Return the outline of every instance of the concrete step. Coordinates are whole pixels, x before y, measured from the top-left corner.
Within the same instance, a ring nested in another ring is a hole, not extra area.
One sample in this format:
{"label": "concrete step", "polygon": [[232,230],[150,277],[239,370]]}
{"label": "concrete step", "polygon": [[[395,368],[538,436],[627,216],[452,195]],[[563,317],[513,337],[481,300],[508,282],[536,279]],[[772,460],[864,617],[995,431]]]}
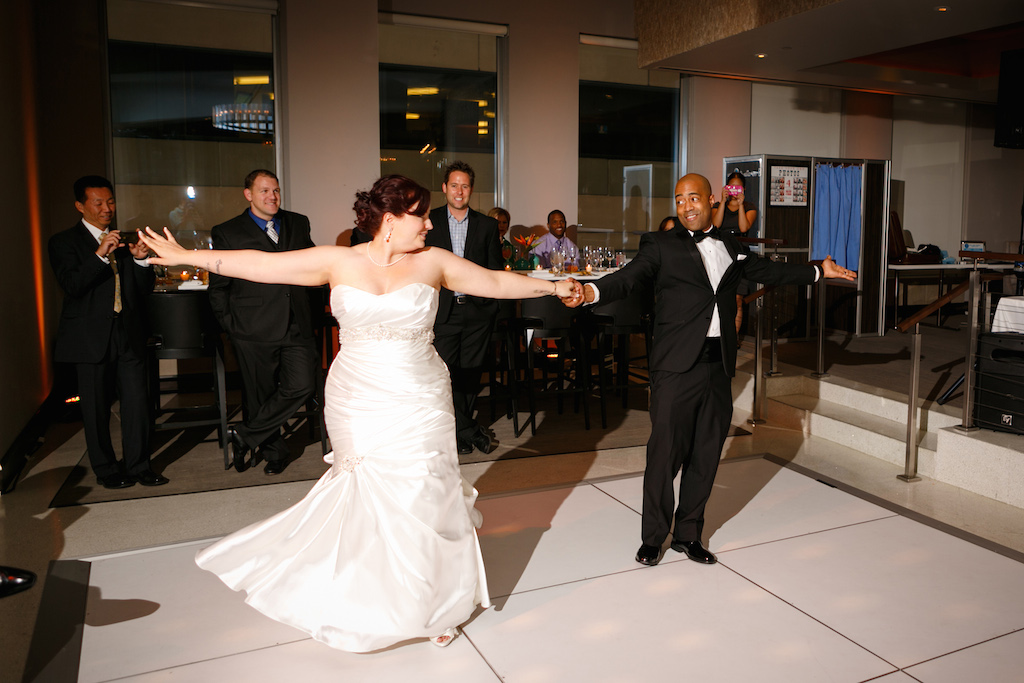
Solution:
{"label": "concrete step", "polygon": [[[905,463],[906,449],[906,424],[875,415],[852,407],[850,403],[838,403],[803,394],[789,394],[770,398],[766,404],[766,418],[770,424],[799,430],[806,434],[826,439],[897,465]],[[938,438],[936,433],[919,428],[917,437],[919,460],[934,457]]]}

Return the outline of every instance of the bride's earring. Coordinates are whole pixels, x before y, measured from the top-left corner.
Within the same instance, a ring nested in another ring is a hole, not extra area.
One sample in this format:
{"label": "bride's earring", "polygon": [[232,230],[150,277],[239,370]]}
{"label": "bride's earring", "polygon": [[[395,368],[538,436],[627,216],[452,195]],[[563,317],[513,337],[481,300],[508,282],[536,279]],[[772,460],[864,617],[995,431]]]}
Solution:
{"label": "bride's earring", "polygon": [[391,231],[389,231],[386,237],[385,241],[389,243],[393,230]]}

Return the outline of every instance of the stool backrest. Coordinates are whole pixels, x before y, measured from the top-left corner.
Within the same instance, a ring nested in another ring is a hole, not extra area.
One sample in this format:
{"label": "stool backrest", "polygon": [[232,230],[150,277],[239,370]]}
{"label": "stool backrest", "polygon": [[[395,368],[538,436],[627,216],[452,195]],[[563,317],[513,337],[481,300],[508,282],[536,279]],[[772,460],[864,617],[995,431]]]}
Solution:
{"label": "stool backrest", "polygon": [[208,353],[212,353],[219,329],[210,306],[206,291],[189,291],[187,292],[153,292],[148,299],[148,309],[151,335],[157,339],[157,354],[166,357]]}

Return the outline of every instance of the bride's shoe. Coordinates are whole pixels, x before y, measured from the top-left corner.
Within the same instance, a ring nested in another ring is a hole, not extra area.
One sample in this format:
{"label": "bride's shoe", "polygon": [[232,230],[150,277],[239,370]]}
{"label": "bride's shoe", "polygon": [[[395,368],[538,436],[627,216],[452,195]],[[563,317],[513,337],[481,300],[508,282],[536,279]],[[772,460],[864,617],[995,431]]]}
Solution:
{"label": "bride's shoe", "polygon": [[430,638],[430,641],[435,645],[442,648],[448,646],[460,633],[458,627],[452,627],[443,632],[440,636]]}

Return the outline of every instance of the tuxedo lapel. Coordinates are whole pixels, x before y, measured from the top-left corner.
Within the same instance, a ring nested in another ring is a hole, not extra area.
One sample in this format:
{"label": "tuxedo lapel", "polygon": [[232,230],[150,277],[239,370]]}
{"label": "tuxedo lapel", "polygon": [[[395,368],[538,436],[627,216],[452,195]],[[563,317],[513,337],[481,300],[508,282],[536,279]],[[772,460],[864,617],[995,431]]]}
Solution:
{"label": "tuxedo lapel", "polygon": [[710,291],[714,291],[706,270],[703,260],[694,240],[688,231],[684,228],[677,228],[681,231],[679,234],[680,240],[680,244],[694,266],[695,270],[699,274],[697,279]]}

